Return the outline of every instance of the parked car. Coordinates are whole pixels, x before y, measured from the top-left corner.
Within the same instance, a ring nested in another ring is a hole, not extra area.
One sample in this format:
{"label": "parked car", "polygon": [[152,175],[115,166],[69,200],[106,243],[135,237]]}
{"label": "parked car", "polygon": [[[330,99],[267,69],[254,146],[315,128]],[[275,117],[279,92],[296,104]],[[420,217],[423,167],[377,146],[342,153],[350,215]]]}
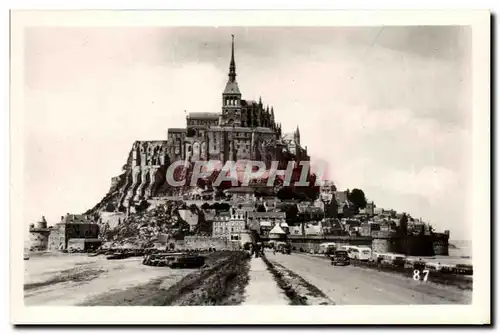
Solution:
{"label": "parked car", "polygon": [[291,245],[283,242],[281,242],[276,245],[276,251],[281,253],[284,254],[290,254],[291,252]]}
{"label": "parked car", "polygon": [[372,253],[372,260],[378,263],[383,264],[388,264],[396,266],[404,266],[406,262],[406,256],[401,254],[391,253]]}
{"label": "parked car", "polygon": [[349,265],[350,263],[348,252],[344,250],[336,250],[331,258],[331,264],[334,265],[342,264],[343,265]]}

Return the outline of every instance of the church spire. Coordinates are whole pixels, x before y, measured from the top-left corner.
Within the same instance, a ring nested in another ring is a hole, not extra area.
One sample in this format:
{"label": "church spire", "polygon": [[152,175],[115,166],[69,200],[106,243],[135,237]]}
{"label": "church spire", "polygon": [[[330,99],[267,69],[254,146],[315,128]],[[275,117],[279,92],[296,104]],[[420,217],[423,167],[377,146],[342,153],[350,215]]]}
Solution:
{"label": "church spire", "polygon": [[230,35],[232,36],[232,41],[231,58],[229,70],[229,81],[234,82],[236,79],[236,72],[234,56],[234,35]]}
{"label": "church spire", "polygon": [[[223,99],[229,98],[232,104],[237,96],[238,100],[241,96],[236,79],[236,69],[234,57],[234,35],[230,35],[232,36],[231,57],[229,69],[229,79],[224,90],[223,95],[226,97]],[[227,100],[222,104],[227,106]]]}

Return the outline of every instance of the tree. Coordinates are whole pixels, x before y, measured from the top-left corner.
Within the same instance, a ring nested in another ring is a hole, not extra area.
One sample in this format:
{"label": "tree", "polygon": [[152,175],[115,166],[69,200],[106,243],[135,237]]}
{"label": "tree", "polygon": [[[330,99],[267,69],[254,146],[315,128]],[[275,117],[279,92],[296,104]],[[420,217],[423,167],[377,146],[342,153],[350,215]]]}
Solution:
{"label": "tree", "polygon": [[266,210],[264,206],[265,205],[260,204],[257,208],[257,212],[266,212]]}
{"label": "tree", "polygon": [[286,213],[286,219],[287,223],[292,223],[298,221],[298,209],[296,204],[291,204],[293,205],[289,205],[286,209],[282,210]]}
{"label": "tree", "polygon": [[283,200],[291,199],[293,196],[293,192],[290,187],[282,187],[277,193],[277,195],[278,199]]}
{"label": "tree", "polygon": [[364,192],[360,189],[356,188],[349,192],[348,193],[348,200],[355,205],[357,209],[362,209],[366,207],[367,203],[367,201]]}
{"label": "tree", "polygon": [[199,215],[198,224],[195,226],[194,231],[196,235],[205,235],[210,236],[212,233],[212,223],[206,220],[203,212],[199,212]]}
{"label": "tree", "polygon": [[333,195],[331,202],[329,203],[325,203],[324,211],[325,213],[325,217],[330,218],[336,218],[338,214],[338,205],[336,200],[334,196]]}
{"label": "tree", "polygon": [[222,211],[229,211],[230,207],[231,206],[227,203],[214,203],[212,206],[212,208],[219,212]]}
{"label": "tree", "polygon": [[407,235],[408,231],[408,216],[404,212],[402,216],[400,219],[399,224],[399,231],[400,235],[405,236]]}
{"label": "tree", "polygon": [[206,210],[210,209],[210,203],[209,205],[206,201],[201,207],[201,209]]}
{"label": "tree", "polygon": [[316,185],[317,176],[314,173],[309,175],[307,180],[309,184],[309,186],[305,187],[298,187],[298,191],[299,191],[304,194],[307,198],[314,201],[318,198],[320,191],[320,187]]}
{"label": "tree", "polygon": [[280,189],[279,190],[276,195],[280,200],[302,199],[306,198],[303,194],[299,194],[293,187],[289,186],[285,186]]}

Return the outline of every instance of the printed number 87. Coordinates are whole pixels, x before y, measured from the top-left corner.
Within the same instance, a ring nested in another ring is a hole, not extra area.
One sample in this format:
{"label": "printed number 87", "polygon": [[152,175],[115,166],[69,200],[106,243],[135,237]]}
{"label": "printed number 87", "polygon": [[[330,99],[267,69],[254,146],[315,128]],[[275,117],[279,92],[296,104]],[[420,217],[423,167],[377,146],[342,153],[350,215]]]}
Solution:
{"label": "printed number 87", "polygon": [[[420,270],[414,270],[413,275],[413,279],[418,281],[419,280],[421,279]],[[427,281],[429,273],[429,270],[423,270],[422,273],[424,274],[423,279],[423,281]]]}

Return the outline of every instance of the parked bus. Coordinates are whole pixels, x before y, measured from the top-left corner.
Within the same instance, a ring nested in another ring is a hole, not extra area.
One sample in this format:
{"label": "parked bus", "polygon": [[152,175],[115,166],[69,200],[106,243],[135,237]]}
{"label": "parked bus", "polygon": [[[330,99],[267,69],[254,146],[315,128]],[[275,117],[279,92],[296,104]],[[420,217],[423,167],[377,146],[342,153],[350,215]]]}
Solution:
{"label": "parked bus", "polygon": [[369,247],[355,246],[348,246],[348,249],[347,249],[349,256],[350,259],[353,259],[365,261],[371,260],[370,259],[372,255],[371,249]]}
{"label": "parked bus", "polygon": [[334,252],[337,248],[337,244],[332,242],[327,242],[329,243],[324,243],[320,244],[320,248],[319,252],[328,256],[329,255],[334,253]]}
{"label": "parked bus", "polygon": [[402,254],[390,253],[373,253],[371,259],[376,262],[382,263],[386,263],[398,265],[404,265],[404,264],[406,260],[406,256]]}

